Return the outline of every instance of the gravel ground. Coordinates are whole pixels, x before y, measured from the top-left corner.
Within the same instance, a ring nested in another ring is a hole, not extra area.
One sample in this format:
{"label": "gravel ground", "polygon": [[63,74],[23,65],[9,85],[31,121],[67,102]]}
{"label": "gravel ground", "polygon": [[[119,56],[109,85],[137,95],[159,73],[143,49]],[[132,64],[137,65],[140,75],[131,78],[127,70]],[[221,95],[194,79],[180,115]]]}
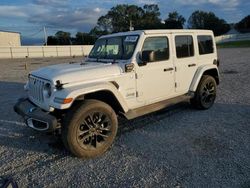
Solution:
{"label": "gravel ground", "polygon": [[71,156],[64,148],[62,144],[55,136],[38,133],[26,127],[18,116],[13,112],[12,108],[17,98],[24,94],[23,87],[28,71],[48,64],[78,60],[72,59],[0,60],[0,178],[13,177],[18,183],[20,187],[226,187],[238,187],[245,188],[250,187],[250,78],[250,49],[245,49],[220,49],[219,54],[221,61],[221,84],[218,90],[218,97],[214,106],[209,111],[198,111],[193,109],[186,103],[181,104],[131,121],[121,120],[119,133],[113,147],[105,154],[98,158],[90,160],[81,160]]}

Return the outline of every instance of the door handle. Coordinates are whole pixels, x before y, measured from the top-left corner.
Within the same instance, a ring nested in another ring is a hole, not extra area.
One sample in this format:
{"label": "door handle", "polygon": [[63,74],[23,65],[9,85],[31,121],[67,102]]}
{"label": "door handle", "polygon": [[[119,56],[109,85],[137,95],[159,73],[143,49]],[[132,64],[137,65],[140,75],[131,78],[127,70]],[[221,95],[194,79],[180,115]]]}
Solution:
{"label": "door handle", "polygon": [[192,67],[196,66],[196,64],[189,64],[188,67]]}
{"label": "door handle", "polygon": [[175,69],[173,68],[166,68],[165,67],[164,72],[170,71],[173,71]]}

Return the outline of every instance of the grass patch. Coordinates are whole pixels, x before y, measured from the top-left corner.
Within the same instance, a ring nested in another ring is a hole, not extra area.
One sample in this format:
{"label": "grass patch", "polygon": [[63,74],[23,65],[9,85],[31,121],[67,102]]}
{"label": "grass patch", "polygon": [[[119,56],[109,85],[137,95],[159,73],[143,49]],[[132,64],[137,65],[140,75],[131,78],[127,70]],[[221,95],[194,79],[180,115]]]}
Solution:
{"label": "grass patch", "polygon": [[220,48],[245,48],[250,47],[250,40],[245,40],[247,41],[238,41],[228,42],[217,44],[217,47]]}

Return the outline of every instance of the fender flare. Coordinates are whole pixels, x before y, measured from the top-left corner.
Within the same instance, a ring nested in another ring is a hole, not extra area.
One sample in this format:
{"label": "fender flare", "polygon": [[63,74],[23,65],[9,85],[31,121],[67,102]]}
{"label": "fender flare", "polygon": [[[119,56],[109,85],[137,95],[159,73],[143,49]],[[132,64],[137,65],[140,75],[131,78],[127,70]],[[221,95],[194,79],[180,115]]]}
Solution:
{"label": "fender flare", "polygon": [[219,78],[219,71],[217,66],[215,65],[204,65],[200,67],[199,67],[196,72],[191,83],[189,90],[191,92],[195,92],[201,79],[204,74],[204,72],[208,71],[209,70],[216,70],[218,76]]}
{"label": "fender flare", "polygon": [[119,92],[117,88],[113,83],[109,82],[99,82],[97,83],[91,83],[73,86],[66,88],[63,89],[55,93],[55,97],[62,98],[73,98],[73,100],[71,103],[67,104],[60,104],[53,102],[53,107],[60,109],[67,109],[71,107],[71,106],[78,97],[88,94],[100,91],[106,91],[111,92],[120,104],[125,113],[126,112],[129,110],[127,104],[122,96]]}

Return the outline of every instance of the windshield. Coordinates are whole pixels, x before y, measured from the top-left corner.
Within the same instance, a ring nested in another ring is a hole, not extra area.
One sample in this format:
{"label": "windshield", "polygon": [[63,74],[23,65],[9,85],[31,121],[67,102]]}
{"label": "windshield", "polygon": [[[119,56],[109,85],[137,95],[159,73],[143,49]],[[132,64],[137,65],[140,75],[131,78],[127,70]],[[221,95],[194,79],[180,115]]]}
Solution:
{"label": "windshield", "polygon": [[89,58],[106,59],[117,59],[126,60],[131,58],[134,52],[139,36],[137,35],[131,35],[127,36],[122,36],[106,38],[98,39],[95,44],[89,55]]}

